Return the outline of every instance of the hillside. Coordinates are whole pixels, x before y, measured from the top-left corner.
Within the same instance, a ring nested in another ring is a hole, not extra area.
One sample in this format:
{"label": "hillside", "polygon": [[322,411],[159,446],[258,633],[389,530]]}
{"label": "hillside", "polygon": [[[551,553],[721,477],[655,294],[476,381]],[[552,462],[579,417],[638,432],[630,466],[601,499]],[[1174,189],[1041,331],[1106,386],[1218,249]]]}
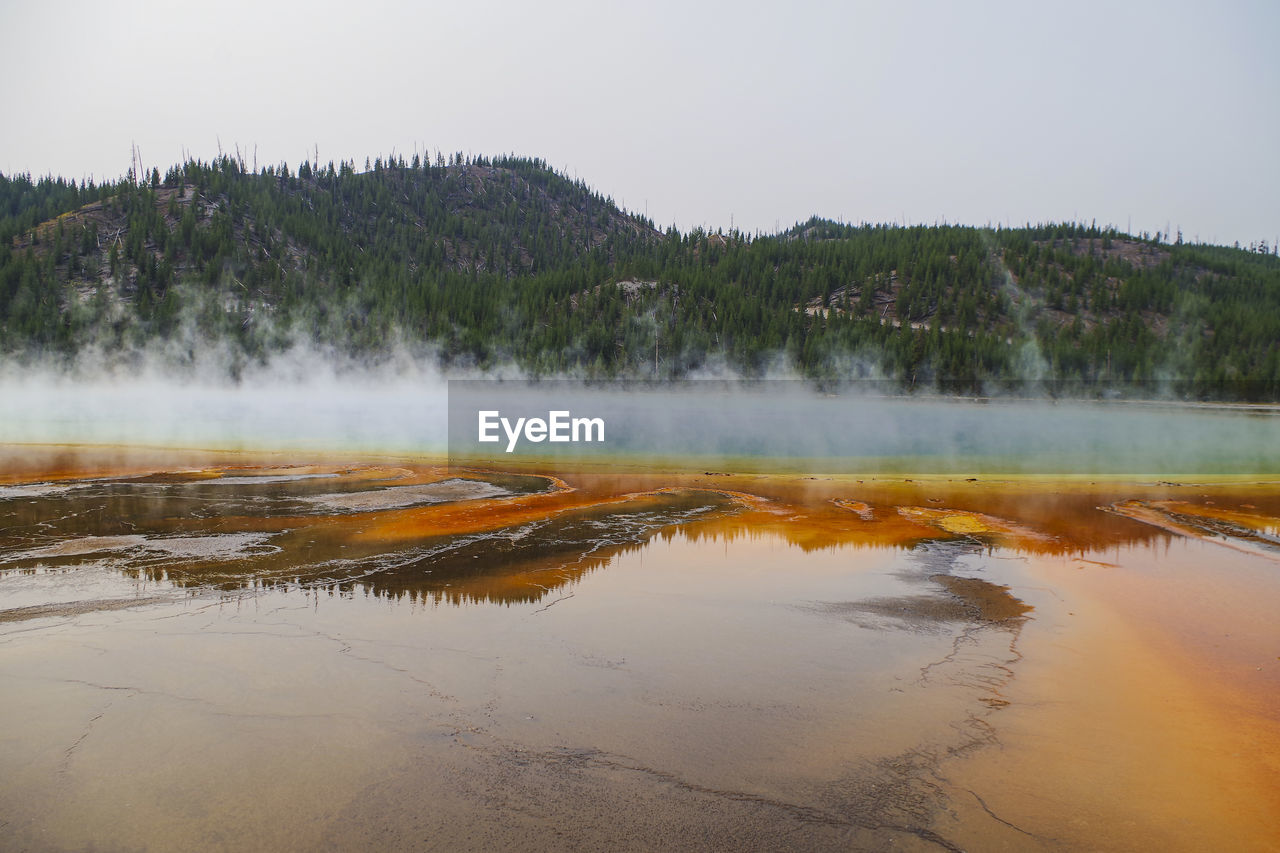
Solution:
{"label": "hillside", "polygon": [[359,171],[352,163],[270,167],[254,172],[228,157],[100,186],[0,175],[0,349],[12,357],[69,357],[92,344],[109,357],[159,340],[218,341],[252,360],[309,338],[355,353],[382,353],[393,339],[432,344],[445,362],[488,366],[513,361],[532,373],[676,377],[719,363],[751,376],[782,360],[813,377],[887,376],[908,384],[964,388],[1026,379],[1108,386],[1126,382],[1175,380],[1197,396],[1256,399],[1280,398],[1280,258],[1263,252],[1173,242],[1076,223],[1017,228],[853,226],[815,219],[776,235],[662,231],[535,159],[455,157],[428,162],[381,158]]}

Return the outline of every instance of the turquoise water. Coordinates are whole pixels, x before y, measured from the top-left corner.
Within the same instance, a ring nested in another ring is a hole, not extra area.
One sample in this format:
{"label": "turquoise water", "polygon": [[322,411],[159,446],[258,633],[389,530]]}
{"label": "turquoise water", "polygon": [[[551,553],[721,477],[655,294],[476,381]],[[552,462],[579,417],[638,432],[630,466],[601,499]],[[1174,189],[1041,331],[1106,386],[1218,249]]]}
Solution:
{"label": "turquoise water", "polygon": [[[0,443],[109,444],[261,450],[353,451],[507,461],[520,457],[572,460],[609,459],[742,469],[780,467],[827,471],[978,472],[1085,474],[1201,474],[1280,475],[1280,411],[1273,407],[1233,407],[1162,403],[898,397],[852,392],[825,395],[800,382],[723,383],[719,382],[590,387],[575,383],[466,381],[368,376],[344,379],[265,381],[239,385],[148,379],[87,382],[14,377],[0,382]],[[498,411],[513,421],[563,411],[604,421],[604,441],[536,444],[521,437],[510,454],[506,437],[495,443],[478,443],[477,411]]]}
{"label": "turquoise water", "polygon": [[[1270,408],[1157,403],[885,396],[852,391],[822,394],[802,383],[786,381],[743,384],[717,382],[604,388],[558,383],[503,383],[468,381],[450,383],[449,445],[452,456],[500,460],[512,454],[566,458],[621,457],[656,461],[679,460],[752,467],[811,467],[816,470],[1100,474],[1213,473],[1254,475],[1280,473],[1280,411]],[[513,425],[519,417],[548,419],[549,411],[570,411],[573,417],[597,417],[605,423],[605,442],[532,442],[522,435],[512,442],[505,426],[498,442],[478,443],[478,411],[498,411]]]}

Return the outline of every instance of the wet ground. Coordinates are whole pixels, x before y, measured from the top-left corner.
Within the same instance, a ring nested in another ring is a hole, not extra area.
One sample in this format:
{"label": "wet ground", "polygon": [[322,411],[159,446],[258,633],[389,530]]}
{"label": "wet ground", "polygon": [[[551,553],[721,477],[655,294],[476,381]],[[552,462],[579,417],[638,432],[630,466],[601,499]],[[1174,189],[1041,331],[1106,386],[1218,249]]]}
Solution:
{"label": "wet ground", "polygon": [[26,850],[677,849],[1280,849],[1280,510],[1280,484],[1207,478],[1195,482],[762,476],[598,466],[573,470],[453,468],[403,460],[28,447],[0,449],[0,849]]}

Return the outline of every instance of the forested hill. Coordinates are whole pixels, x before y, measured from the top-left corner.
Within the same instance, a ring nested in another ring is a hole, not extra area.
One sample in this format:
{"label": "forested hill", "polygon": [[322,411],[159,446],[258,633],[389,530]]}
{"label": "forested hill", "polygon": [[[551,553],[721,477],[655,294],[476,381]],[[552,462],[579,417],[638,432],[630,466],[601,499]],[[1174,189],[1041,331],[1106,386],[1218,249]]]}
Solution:
{"label": "forested hill", "polygon": [[351,353],[379,355],[395,342],[430,344],[445,362],[487,367],[512,362],[533,373],[676,378],[715,364],[752,376],[780,363],[813,377],[886,376],[914,386],[961,388],[1025,379],[1103,388],[1134,380],[1173,381],[1198,396],[1280,400],[1280,260],[1264,245],[1250,250],[1192,244],[1075,223],[1016,228],[852,226],[815,219],[776,235],[663,231],[536,159],[455,157],[380,159],[358,170],[353,163],[252,168],[229,156],[100,185],[0,174],[0,350],[9,358],[69,358],[91,349],[109,359],[159,341],[226,344],[244,360],[261,359],[300,340],[317,340]]}

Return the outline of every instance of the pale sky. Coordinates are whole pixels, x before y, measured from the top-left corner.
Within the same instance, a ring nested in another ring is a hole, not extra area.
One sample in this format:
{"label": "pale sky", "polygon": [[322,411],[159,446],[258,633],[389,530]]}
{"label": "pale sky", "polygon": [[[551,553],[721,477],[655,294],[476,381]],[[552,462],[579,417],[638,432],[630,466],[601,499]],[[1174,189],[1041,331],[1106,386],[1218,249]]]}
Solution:
{"label": "pale sky", "polygon": [[175,165],[186,152],[206,160],[238,144],[248,160],[296,165],[318,145],[321,162],[421,150],[538,156],[660,225],[771,231],[816,215],[851,221],[995,223],[1076,219],[1152,231],[1181,226],[1186,239],[1243,243],[1280,236],[1280,3],[1274,2],[853,2],[593,2],[501,0],[435,2],[23,2],[0,0],[0,67],[6,96],[0,135],[0,172],[118,177],[127,170],[134,141],[147,167]]}

